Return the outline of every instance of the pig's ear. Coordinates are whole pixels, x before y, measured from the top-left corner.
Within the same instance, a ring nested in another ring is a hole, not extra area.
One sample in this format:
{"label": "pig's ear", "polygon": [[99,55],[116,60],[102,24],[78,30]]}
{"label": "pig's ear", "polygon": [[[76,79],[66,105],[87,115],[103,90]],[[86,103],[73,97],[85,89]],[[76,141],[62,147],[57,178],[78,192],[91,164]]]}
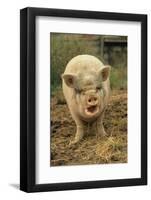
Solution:
{"label": "pig's ear", "polygon": [[68,87],[74,88],[76,83],[77,78],[75,74],[62,74],[61,76],[62,78],[65,82]]}
{"label": "pig's ear", "polygon": [[106,81],[110,74],[111,66],[107,65],[105,66],[103,66],[103,68],[99,70],[99,77],[100,77],[102,81]]}

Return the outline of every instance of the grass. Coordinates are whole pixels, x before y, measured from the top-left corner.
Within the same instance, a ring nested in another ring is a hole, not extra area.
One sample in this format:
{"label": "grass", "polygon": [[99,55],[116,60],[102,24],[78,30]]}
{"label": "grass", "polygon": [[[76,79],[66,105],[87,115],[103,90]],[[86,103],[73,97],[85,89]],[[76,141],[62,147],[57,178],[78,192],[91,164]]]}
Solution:
{"label": "grass", "polygon": [[127,69],[126,67],[122,67],[114,68],[112,66],[110,78],[111,89],[125,89],[126,91],[127,87]]}

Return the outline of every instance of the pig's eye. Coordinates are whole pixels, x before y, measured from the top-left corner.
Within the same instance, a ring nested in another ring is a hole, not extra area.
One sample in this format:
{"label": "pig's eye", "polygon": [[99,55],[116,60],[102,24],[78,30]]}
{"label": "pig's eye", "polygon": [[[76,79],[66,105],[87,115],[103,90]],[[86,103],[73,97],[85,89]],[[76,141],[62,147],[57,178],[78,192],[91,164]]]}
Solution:
{"label": "pig's eye", "polygon": [[80,89],[75,89],[76,93],[81,93],[83,91]]}
{"label": "pig's eye", "polygon": [[101,87],[99,85],[97,88],[96,86],[96,90],[101,90]]}

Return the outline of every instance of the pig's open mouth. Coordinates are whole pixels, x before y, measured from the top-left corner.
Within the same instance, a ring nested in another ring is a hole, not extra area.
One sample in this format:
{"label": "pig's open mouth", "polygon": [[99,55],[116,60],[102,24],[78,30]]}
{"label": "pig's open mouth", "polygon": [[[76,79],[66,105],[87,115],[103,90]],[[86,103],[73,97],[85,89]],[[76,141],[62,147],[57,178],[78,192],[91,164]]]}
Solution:
{"label": "pig's open mouth", "polygon": [[97,114],[99,110],[98,106],[91,106],[89,108],[88,106],[85,110],[85,113],[90,116],[92,116],[96,114],[96,112]]}

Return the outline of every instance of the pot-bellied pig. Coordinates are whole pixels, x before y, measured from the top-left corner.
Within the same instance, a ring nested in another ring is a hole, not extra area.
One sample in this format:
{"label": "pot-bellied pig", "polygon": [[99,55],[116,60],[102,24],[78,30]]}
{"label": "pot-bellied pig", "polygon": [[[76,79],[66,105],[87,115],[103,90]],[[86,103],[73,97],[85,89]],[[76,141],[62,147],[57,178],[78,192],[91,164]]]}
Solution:
{"label": "pot-bellied pig", "polygon": [[97,58],[93,56],[89,55],[78,55],[70,60],[65,69],[64,73],[62,74],[63,88],[63,92],[68,106],[71,114],[76,124],[76,132],[75,137],[71,144],[79,142],[83,137],[85,124],[92,125],[95,123],[96,130],[96,134],[103,136],[106,134],[103,125],[103,119],[104,111],[107,105],[109,99],[110,91],[110,85],[109,78],[111,66],[106,66]]}

